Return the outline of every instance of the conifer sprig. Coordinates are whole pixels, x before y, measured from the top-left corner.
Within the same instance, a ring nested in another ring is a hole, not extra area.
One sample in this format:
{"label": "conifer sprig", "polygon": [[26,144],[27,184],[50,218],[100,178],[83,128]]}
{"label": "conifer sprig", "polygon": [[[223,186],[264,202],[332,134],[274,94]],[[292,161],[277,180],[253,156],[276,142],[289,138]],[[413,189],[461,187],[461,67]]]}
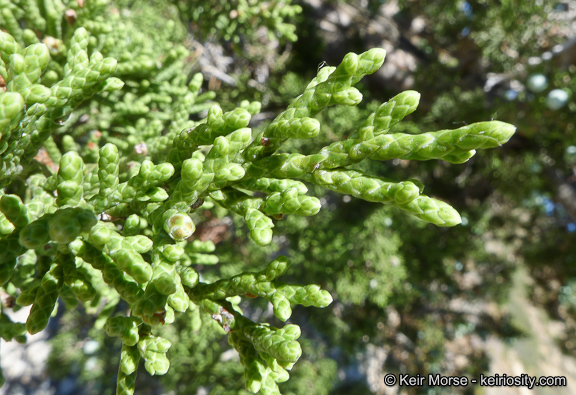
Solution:
{"label": "conifer sprig", "polygon": [[[0,31],[0,74],[6,89],[0,91],[0,184],[12,192],[0,192],[0,286],[14,294],[18,306],[33,305],[26,323],[15,323],[0,314],[0,333],[3,338],[23,340],[24,330],[35,334],[46,327],[60,297],[71,305],[79,301],[87,307],[107,300],[104,331],[122,340],[117,393],[133,394],[139,360],[152,376],[168,372],[170,342],[154,334],[156,326],[171,324],[178,314],[209,314],[228,334],[245,368],[246,387],[253,392],[275,393],[303,352],[297,341],[301,331],[295,324],[278,328],[248,320],[231,300],[260,297],[272,303],[274,315],[283,322],[290,318],[293,305],[327,307],[333,296],[315,284],[293,285],[277,281],[289,268],[287,257],[278,257],[259,272],[245,271],[233,277],[206,281],[200,274],[202,266],[218,264],[218,251],[213,242],[195,239],[201,218],[197,209],[210,210],[214,204],[243,219],[253,241],[262,246],[272,243],[274,222],[286,215],[313,216],[321,209],[320,200],[307,194],[306,182],[371,202],[389,204],[440,227],[460,224],[460,215],[446,203],[422,194],[422,186],[412,181],[393,181],[361,172],[350,167],[363,161],[396,159],[421,160],[441,159],[453,163],[465,162],[479,149],[499,147],[513,135],[515,127],[498,121],[476,123],[458,129],[412,134],[393,133],[396,124],[417,109],[419,93],[407,90],[384,103],[344,140],[314,150],[312,155],[279,152],[289,139],[314,139],[322,128],[315,115],[332,105],[358,106],[363,96],[354,85],[383,65],[386,51],[379,49],[347,54],[339,66],[322,68],[302,93],[258,135],[249,126],[251,117],[260,111],[260,104],[246,102],[225,114],[218,104],[208,105],[214,94],[201,92],[202,76],[181,73],[188,52],[183,46],[173,48],[168,38],[156,49],[147,44],[146,35],[115,15],[105,20],[105,1],[78,8],[72,26],[62,25],[63,2],[50,9],[31,6],[25,18],[20,2],[1,11],[6,32]],[[33,20],[43,42],[30,30],[22,29],[19,19]],[[190,121],[190,114],[209,108],[207,118],[199,122]],[[122,299],[130,308],[111,318],[110,314]],[[269,19],[278,27],[282,18],[278,13]],[[284,36],[291,38],[291,31],[284,26]]]}

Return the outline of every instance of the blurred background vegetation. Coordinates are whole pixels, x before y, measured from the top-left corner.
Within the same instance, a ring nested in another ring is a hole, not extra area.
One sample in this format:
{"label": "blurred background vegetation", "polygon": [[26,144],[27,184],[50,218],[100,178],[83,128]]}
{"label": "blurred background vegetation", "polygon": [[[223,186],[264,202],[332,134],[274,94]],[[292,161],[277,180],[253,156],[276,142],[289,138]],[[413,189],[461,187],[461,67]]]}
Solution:
{"label": "blurred background vegetation", "polygon": [[[360,53],[376,46],[388,51],[383,69],[361,82],[364,101],[359,107],[334,107],[318,116],[325,127],[314,147],[345,138],[375,107],[406,88],[422,93],[419,109],[394,129],[405,133],[456,128],[467,123],[495,119],[518,125],[516,135],[502,148],[480,152],[465,164],[455,165],[440,161],[421,162],[401,160],[369,163],[370,173],[401,181],[417,174],[430,195],[445,200],[461,212],[464,223],[454,228],[438,228],[413,219],[390,208],[314,188],[312,193],[323,199],[323,210],[313,218],[289,216],[277,222],[273,245],[263,249],[248,239],[246,227],[228,212],[206,211],[196,237],[216,243],[219,263],[200,267],[203,278],[234,275],[249,268],[257,271],[277,253],[288,255],[293,263],[285,282],[319,283],[333,295],[335,302],[326,309],[296,308],[291,320],[302,327],[303,355],[281,390],[286,394],[396,393],[398,389],[383,386],[385,373],[469,375],[488,373],[569,375],[569,384],[576,381],[576,244],[576,137],[574,129],[576,103],[571,94],[576,91],[576,0],[459,0],[245,1],[174,0],[168,1],[110,1],[110,10],[148,35],[148,40],[186,47],[185,69],[205,74],[205,88],[227,112],[244,100],[261,100],[264,110],[253,119],[253,128],[262,128],[296,97],[324,64],[337,65],[346,52]],[[191,320],[186,314],[161,334],[172,342],[170,372],[161,378],[138,374],[138,393],[213,394],[246,393],[238,357],[212,320]],[[59,311],[46,373],[52,389],[61,394],[113,394],[121,342],[92,327],[95,321],[80,308]],[[255,300],[240,305],[251,319],[279,324],[266,304]],[[309,152],[308,141],[285,147],[285,151]],[[440,388],[402,389],[407,393],[440,393]],[[6,394],[24,387],[18,381],[6,382]],[[168,22],[176,34],[166,35],[162,29]],[[467,387],[460,393],[478,393],[478,388]]]}

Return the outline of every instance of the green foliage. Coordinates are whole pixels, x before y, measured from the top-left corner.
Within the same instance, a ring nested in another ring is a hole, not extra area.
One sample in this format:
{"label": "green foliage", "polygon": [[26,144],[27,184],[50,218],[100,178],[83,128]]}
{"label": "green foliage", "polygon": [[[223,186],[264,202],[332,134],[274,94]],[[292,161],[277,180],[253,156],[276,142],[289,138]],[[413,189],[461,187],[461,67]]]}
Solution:
{"label": "green foliage", "polygon": [[[301,356],[300,327],[292,323],[279,327],[253,321],[238,306],[243,297],[259,298],[272,304],[275,317],[284,322],[291,318],[294,305],[326,307],[333,301],[332,295],[317,284],[294,285],[278,281],[289,269],[288,257],[278,256],[260,272],[241,267],[232,276],[221,273],[202,278],[201,268],[219,262],[212,242],[191,239],[206,216],[228,211],[242,218],[257,246],[273,244],[275,221],[285,216],[314,216],[319,212],[322,200],[307,195],[307,184],[372,202],[388,204],[440,227],[460,224],[460,214],[448,204],[422,194],[423,184],[414,180],[396,182],[368,173],[370,160],[409,159],[419,160],[440,159],[453,163],[464,163],[479,149],[496,147],[508,141],[516,128],[498,121],[476,123],[459,129],[425,133],[392,133],[392,128],[418,106],[419,94],[409,90],[376,108],[346,139],[311,149],[312,154],[282,152],[282,148],[295,141],[319,137],[322,125],[315,116],[332,105],[357,106],[363,98],[355,84],[381,67],[386,53],[382,49],[347,54],[338,67],[323,67],[297,98],[264,129],[256,133],[249,127],[251,119],[260,111],[261,103],[245,101],[233,110],[224,113],[219,105],[207,103],[214,95],[202,92],[202,75],[189,72],[187,48],[172,43],[184,37],[184,26],[170,19],[179,7],[180,15],[197,21],[206,5],[182,3],[167,8],[162,17],[167,26],[146,25],[146,18],[159,4],[135,9],[131,18],[111,10],[107,1],[65,4],[57,1],[54,7],[38,7],[36,1],[14,4],[2,8],[2,24],[9,33],[0,32],[0,74],[7,88],[0,95],[0,153],[2,161],[0,211],[0,285],[22,306],[32,305],[25,327],[32,335],[45,329],[60,297],[72,309],[80,302],[89,313],[98,315],[94,327],[122,340],[116,393],[134,394],[140,359],[151,376],[167,374],[172,343],[162,332],[185,314],[192,317],[193,336],[212,336],[218,327],[239,354],[248,391],[268,394],[279,393],[279,384],[288,380],[289,372]],[[268,10],[263,3],[240,2],[232,9],[212,8],[206,26],[218,29],[219,24],[226,24],[225,38],[234,40],[258,18],[276,34],[294,40],[293,28],[282,19],[300,11],[300,7],[274,2]],[[358,272],[327,281],[345,302],[360,304],[366,299],[382,308],[394,289],[364,295],[347,289],[352,283],[374,288],[372,280],[390,275],[400,282],[406,275],[402,268],[390,269],[387,256],[398,248],[398,239],[382,240],[386,253],[374,251],[366,240],[364,259],[376,261],[375,274]],[[336,273],[330,264],[342,264],[343,256],[321,254],[309,256],[294,254],[295,261],[324,261],[309,272]],[[343,242],[339,228],[326,229],[310,238],[310,243],[339,250]],[[0,327],[2,338],[23,340],[24,323],[13,323],[2,313]],[[353,233],[365,241],[386,219],[380,215],[367,221],[366,230]],[[335,368],[322,356],[317,357],[328,369],[315,375],[333,378]],[[206,110],[208,116],[196,122],[190,117]],[[295,219],[293,225],[302,232],[306,223]],[[38,28],[38,36],[20,25]],[[353,248],[346,249],[350,259],[356,258]]]}
{"label": "green foliage", "polygon": [[200,26],[200,31],[204,36],[215,37],[239,43],[243,37],[253,37],[256,30],[265,27],[270,38],[276,37],[293,41],[298,40],[295,31],[296,27],[284,20],[301,12],[301,6],[292,4],[291,0],[279,2],[278,1],[266,2],[243,0],[226,2],[200,1],[174,1],[180,12],[181,17]]}

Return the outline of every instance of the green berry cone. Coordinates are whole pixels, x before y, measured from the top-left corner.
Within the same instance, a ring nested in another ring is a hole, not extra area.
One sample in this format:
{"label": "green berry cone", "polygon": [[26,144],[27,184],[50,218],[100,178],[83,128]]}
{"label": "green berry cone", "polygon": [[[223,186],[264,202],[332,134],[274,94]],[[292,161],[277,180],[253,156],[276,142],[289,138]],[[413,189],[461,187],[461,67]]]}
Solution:
{"label": "green berry cone", "polygon": [[187,213],[176,212],[175,210],[171,210],[164,214],[164,229],[172,239],[176,241],[180,241],[184,240],[188,238],[193,234],[195,230],[195,226],[192,220]]}

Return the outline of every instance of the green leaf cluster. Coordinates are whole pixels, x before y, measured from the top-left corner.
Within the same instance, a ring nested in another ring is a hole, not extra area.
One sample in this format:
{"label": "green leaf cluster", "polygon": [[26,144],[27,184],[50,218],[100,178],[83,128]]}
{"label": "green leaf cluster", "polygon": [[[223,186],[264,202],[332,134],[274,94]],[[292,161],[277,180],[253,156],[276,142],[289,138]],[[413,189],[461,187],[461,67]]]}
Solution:
{"label": "green leaf cluster", "polygon": [[[107,1],[70,5],[57,1],[55,8],[35,8],[27,15],[19,2],[2,9],[2,20],[9,33],[0,32],[0,75],[6,87],[0,94],[0,183],[4,187],[0,199],[0,285],[16,297],[17,307],[32,305],[25,327],[32,334],[45,329],[60,297],[70,309],[80,303],[99,316],[97,326],[122,341],[117,393],[133,393],[140,359],[151,376],[168,372],[171,341],[156,335],[161,326],[174,323],[179,315],[190,314],[198,327],[206,324],[198,317],[209,315],[227,334],[245,369],[245,387],[252,392],[275,394],[301,355],[300,328],[292,323],[279,328],[247,319],[238,305],[240,297],[260,298],[272,304],[274,315],[283,322],[291,318],[293,305],[327,307],[333,296],[316,284],[295,285],[276,281],[289,270],[288,258],[279,256],[258,273],[243,269],[239,275],[207,281],[201,277],[201,267],[219,262],[213,243],[194,239],[202,210],[226,210],[242,218],[254,243],[264,247],[273,241],[275,221],[287,215],[312,216],[320,212],[321,200],[307,194],[310,185],[372,202],[388,204],[437,226],[454,226],[462,221],[457,211],[444,202],[422,194],[423,186],[416,181],[394,181],[359,170],[354,165],[391,159],[442,160],[460,164],[474,155],[476,149],[492,148],[506,143],[516,128],[500,121],[483,122],[452,130],[416,134],[392,133],[390,129],[418,107],[419,93],[405,91],[378,107],[348,138],[316,149],[310,154],[282,152],[285,142],[316,138],[322,128],[316,116],[329,106],[358,106],[363,96],[354,85],[380,68],[386,55],[383,49],[347,54],[338,67],[324,67],[297,98],[261,132],[251,130],[250,119],[260,111],[261,103],[245,101],[232,111],[223,112],[220,106],[206,104],[214,95],[202,92],[202,75],[183,72],[189,52],[182,46],[169,49],[169,38],[163,35],[155,47],[146,43],[150,33],[135,29],[134,20],[108,15]],[[238,8],[238,19],[249,11],[274,21],[274,29],[291,39],[291,28],[282,25],[283,11]],[[2,338],[22,340],[24,323],[12,323],[3,314],[0,329]],[[38,25],[38,35],[20,27],[19,17]],[[65,26],[62,21],[66,6],[76,14]],[[207,116],[196,122],[189,116],[206,110]],[[177,34],[182,26],[172,23],[167,29]]]}

